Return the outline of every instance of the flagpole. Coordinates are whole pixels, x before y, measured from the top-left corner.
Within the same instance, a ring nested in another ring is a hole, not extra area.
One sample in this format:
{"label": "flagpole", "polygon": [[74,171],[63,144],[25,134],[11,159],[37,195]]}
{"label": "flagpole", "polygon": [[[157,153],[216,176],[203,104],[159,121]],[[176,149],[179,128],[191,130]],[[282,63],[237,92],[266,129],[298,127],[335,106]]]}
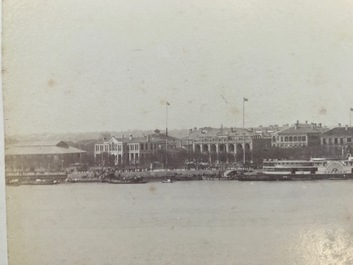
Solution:
{"label": "flagpole", "polygon": [[167,155],[168,147],[168,107],[169,103],[167,101],[166,106],[166,142],[165,153],[166,151],[165,158],[165,165],[167,171],[168,163],[168,159]]}
{"label": "flagpole", "polygon": [[246,158],[245,155],[245,98],[243,98],[243,147],[244,145],[243,154],[243,168],[245,169]]}

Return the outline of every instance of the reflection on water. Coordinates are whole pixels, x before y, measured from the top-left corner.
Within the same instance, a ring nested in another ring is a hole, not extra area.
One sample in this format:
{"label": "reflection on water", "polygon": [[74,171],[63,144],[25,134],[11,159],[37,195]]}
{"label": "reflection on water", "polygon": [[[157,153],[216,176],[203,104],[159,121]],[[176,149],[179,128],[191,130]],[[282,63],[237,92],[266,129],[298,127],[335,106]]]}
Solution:
{"label": "reflection on water", "polygon": [[309,229],[303,229],[298,238],[298,246],[294,249],[298,252],[297,255],[302,254],[303,264],[353,264],[353,226],[349,229],[335,228],[331,228],[335,226],[327,226],[318,228],[312,227]]}
{"label": "reflection on water", "polygon": [[80,184],[66,184],[54,186],[29,186],[7,187],[10,264],[154,264],[316,264],[353,264],[353,181],[284,182],[278,183],[222,181],[203,181],[201,182],[176,182],[172,184],[152,183],[140,185]]}

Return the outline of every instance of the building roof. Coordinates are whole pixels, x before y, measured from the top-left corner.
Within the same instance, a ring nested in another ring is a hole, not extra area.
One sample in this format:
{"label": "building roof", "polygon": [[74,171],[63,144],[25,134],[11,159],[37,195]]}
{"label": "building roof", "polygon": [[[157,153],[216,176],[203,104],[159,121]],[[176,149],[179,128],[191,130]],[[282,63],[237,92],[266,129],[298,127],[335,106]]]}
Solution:
{"label": "building roof", "polygon": [[56,141],[54,142],[43,142],[23,143],[19,143],[11,145],[6,146],[5,151],[5,155],[43,155],[66,154],[73,154],[86,153],[83,150],[70,146],[63,141]]}
{"label": "building roof", "polygon": [[[114,140],[125,143],[138,143],[157,142],[161,142],[166,141],[166,136],[167,135],[158,133],[159,134],[152,134],[147,136],[141,137],[131,137],[131,140],[129,136],[127,137],[120,137],[118,138],[113,136],[112,138],[108,140],[103,142],[102,140],[96,142],[96,144],[108,144],[112,139],[116,139]],[[174,137],[168,135],[168,142],[174,142],[179,140],[178,138]]]}
{"label": "building roof", "polygon": [[336,136],[337,137],[353,137],[353,127],[336,127],[332,129],[327,131],[322,134],[322,137]]}
{"label": "building roof", "polygon": [[278,135],[283,135],[308,134],[320,134],[328,130],[327,128],[322,127],[309,124],[297,124],[297,125],[287,128],[284,129],[277,132]]}
{"label": "building roof", "polygon": [[213,138],[220,137],[218,138],[227,137],[240,137],[244,136],[244,134],[247,136],[263,136],[270,135],[264,130],[245,129],[241,128],[230,128],[232,129],[227,128],[223,129],[215,128],[199,128],[201,129],[191,131],[189,136],[184,139],[193,140],[195,140],[201,138]]}
{"label": "building roof", "polygon": [[[116,141],[129,144],[130,142],[131,144],[138,143],[142,143],[153,142],[157,143],[161,142],[165,142],[166,138],[166,135],[164,134],[159,133],[157,134],[152,134],[147,136],[141,137],[130,137],[120,137],[118,138],[113,136],[112,138],[108,140],[103,142],[102,140],[96,142],[96,144],[107,144],[111,141],[115,139]],[[178,138],[171,136],[168,135],[168,142],[175,142],[179,140]]]}

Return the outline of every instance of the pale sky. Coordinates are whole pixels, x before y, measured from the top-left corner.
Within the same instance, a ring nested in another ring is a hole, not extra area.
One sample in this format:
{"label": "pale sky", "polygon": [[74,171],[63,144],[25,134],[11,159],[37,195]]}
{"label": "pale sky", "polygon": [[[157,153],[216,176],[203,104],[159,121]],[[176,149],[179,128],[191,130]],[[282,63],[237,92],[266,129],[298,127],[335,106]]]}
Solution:
{"label": "pale sky", "polygon": [[74,132],[165,128],[165,100],[171,104],[168,110],[168,125],[170,129],[208,126],[242,126],[242,97],[248,98],[246,105],[246,126],[293,123],[297,120],[322,123],[329,125],[349,123],[349,110],[353,105],[353,1],[309,0],[135,0],[16,0],[3,2],[3,81],[5,113],[5,128],[7,135],[48,132]]}

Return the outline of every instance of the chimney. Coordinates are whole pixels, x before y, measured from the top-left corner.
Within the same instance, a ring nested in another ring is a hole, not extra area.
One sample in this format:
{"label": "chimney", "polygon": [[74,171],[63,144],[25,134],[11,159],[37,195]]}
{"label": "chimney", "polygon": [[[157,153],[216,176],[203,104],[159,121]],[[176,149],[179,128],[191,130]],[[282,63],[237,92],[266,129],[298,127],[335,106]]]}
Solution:
{"label": "chimney", "polygon": [[295,126],[295,130],[299,129],[298,128],[298,123],[296,123]]}
{"label": "chimney", "polygon": [[129,136],[129,137],[130,142],[133,138],[132,133],[130,133]]}
{"label": "chimney", "polygon": [[147,137],[147,141],[150,142],[151,140],[151,135],[148,135]]}
{"label": "chimney", "polygon": [[347,132],[348,128],[348,125],[346,125],[345,129]]}
{"label": "chimney", "polygon": [[123,135],[122,133],[121,138],[124,139],[125,137],[124,133]]}
{"label": "chimney", "polygon": [[192,133],[193,129],[189,129],[189,135]]}
{"label": "chimney", "polygon": [[322,123],[319,123],[319,127],[321,128],[322,127]]}
{"label": "chimney", "polygon": [[296,124],[299,125],[299,120],[297,120]]}
{"label": "chimney", "polygon": [[308,124],[308,121],[306,119],[305,123]]}
{"label": "chimney", "polygon": [[341,127],[341,123],[338,123],[338,127],[340,128]]}

